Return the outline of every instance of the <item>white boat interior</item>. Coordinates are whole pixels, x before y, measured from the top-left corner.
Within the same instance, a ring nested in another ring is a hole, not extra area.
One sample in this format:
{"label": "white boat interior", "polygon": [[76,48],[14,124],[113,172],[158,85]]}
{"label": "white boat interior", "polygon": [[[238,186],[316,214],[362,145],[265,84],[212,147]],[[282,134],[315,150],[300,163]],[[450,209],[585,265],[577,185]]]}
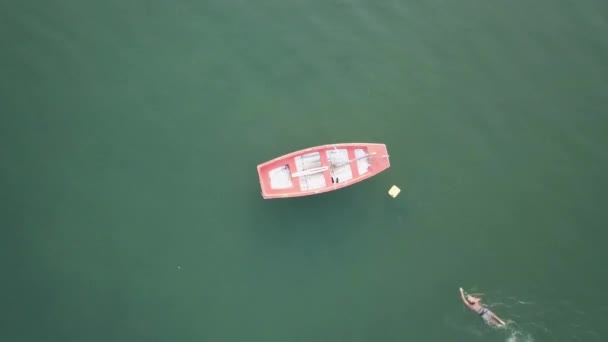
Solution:
{"label": "white boat interior", "polygon": [[[326,185],[325,177],[323,171],[327,170],[322,168],[321,158],[319,152],[313,152],[294,158],[297,170],[297,171],[302,172],[299,178],[301,190],[303,191],[324,188]],[[322,170],[314,173],[305,173],[301,171],[311,170],[313,169]]]}
{"label": "white boat interior", "polygon": [[357,164],[358,174],[362,175],[368,172],[371,164],[369,158],[366,151],[363,149],[355,149],[355,156],[357,160]]}
{"label": "white boat interior", "polygon": [[270,184],[271,188],[276,189],[284,189],[291,188],[293,185],[290,170],[288,164],[280,167],[273,169],[269,171]]}
{"label": "white boat interior", "polygon": [[353,179],[353,167],[356,165],[359,176],[367,173],[371,164],[366,149],[354,149],[355,159],[349,161],[348,150],[334,148],[325,151],[330,167],[322,165],[320,152],[311,152],[294,158],[296,170],[291,170],[288,164],[273,169],[269,171],[270,185],[272,189],[287,189],[293,187],[293,178],[299,178],[301,189],[303,191],[320,189],[327,186],[326,180],[324,175],[325,171],[329,170],[332,182],[341,183]]}
{"label": "white boat interior", "polygon": [[350,180],[353,178],[351,163],[348,158],[348,149],[335,149],[331,150],[326,150],[328,160],[331,166],[330,168],[331,172],[330,173],[333,180],[338,183]]}

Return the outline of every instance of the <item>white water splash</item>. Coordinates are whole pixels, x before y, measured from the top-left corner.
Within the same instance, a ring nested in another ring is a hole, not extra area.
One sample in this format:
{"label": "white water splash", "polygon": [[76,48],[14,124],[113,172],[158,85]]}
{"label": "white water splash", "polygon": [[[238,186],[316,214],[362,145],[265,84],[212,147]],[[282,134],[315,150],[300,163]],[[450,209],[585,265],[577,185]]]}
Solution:
{"label": "white water splash", "polygon": [[529,334],[514,329],[510,330],[509,335],[506,340],[506,342],[532,342],[534,341],[533,337]]}

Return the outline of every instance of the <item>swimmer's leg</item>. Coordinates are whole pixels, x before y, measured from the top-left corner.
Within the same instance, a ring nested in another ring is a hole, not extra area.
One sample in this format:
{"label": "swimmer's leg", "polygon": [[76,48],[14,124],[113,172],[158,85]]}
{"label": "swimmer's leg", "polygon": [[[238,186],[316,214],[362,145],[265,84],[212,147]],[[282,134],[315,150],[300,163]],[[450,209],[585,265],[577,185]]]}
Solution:
{"label": "swimmer's leg", "polygon": [[506,325],[507,324],[498,317],[498,316],[493,313],[492,312],[491,317],[492,321],[498,326],[501,327]]}

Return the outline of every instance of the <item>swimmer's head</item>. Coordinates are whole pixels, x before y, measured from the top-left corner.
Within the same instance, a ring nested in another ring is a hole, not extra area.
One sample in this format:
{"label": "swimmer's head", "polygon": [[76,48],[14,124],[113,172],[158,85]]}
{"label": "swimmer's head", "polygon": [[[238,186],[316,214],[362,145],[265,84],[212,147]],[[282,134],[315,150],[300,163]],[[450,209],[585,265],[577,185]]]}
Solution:
{"label": "swimmer's head", "polygon": [[467,295],[467,301],[469,301],[471,303],[476,303],[480,300],[479,299],[473,296],[469,295]]}

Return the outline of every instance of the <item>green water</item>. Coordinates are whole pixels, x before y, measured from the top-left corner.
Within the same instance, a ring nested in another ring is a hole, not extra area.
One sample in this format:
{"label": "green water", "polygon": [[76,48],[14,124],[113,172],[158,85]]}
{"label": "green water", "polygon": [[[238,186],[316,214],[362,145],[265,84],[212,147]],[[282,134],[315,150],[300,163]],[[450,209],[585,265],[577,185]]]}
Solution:
{"label": "green water", "polygon": [[[608,2],[599,0],[565,1],[469,1],[341,0],[7,1],[0,4],[0,100],[0,208],[3,259],[1,341],[262,341],[604,341],[608,338],[607,201],[608,181]],[[391,169],[358,185],[321,196],[284,200],[262,200],[255,165],[293,150],[333,142],[386,142],[391,158]],[[458,287],[481,293],[494,312],[512,323],[504,331],[489,328],[459,301]],[[385,193],[394,183],[403,189],[395,200]]]}

